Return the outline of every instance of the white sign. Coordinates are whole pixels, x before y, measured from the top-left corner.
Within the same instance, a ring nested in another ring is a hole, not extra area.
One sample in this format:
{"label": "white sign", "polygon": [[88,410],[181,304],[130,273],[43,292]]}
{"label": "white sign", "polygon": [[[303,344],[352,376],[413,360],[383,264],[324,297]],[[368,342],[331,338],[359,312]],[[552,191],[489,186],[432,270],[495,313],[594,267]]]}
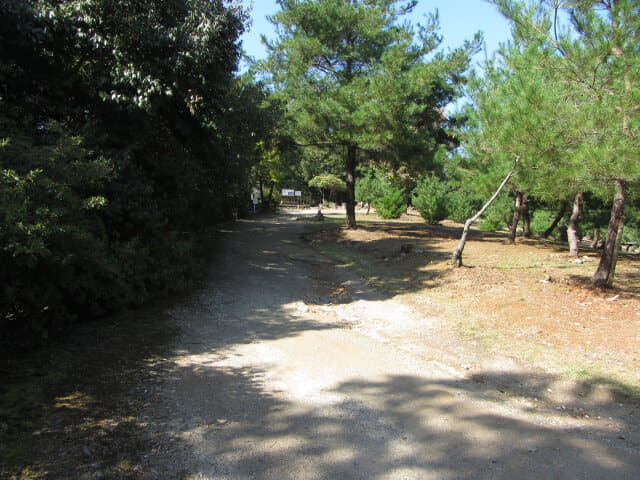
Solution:
{"label": "white sign", "polygon": [[295,196],[295,192],[294,190],[286,189],[282,189],[282,196],[285,197],[291,197]]}
{"label": "white sign", "polygon": [[296,197],[300,197],[302,196],[302,192],[300,191],[295,191],[295,195]]}

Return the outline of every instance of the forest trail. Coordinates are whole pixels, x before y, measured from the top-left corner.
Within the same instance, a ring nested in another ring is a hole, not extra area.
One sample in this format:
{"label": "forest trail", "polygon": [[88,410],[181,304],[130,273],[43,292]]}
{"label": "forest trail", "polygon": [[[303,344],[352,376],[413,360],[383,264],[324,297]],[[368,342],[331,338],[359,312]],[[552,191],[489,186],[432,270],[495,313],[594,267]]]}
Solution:
{"label": "forest trail", "polygon": [[144,412],[145,424],[160,445],[145,457],[142,478],[263,479],[366,479],[638,478],[640,472],[639,408],[607,399],[583,401],[551,377],[539,372],[527,372],[502,359],[486,359],[484,371],[469,373],[464,366],[465,357],[478,354],[459,346],[450,350],[442,318],[429,315],[430,305],[418,309],[370,288],[345,267],[317,253],[302,239],[309,226],[285,214],[237,222],[219,229],[209,280],[199,291],[175,303],[165,312],[180,331],[164,361],[151,367],[161,379],[155,399]]}

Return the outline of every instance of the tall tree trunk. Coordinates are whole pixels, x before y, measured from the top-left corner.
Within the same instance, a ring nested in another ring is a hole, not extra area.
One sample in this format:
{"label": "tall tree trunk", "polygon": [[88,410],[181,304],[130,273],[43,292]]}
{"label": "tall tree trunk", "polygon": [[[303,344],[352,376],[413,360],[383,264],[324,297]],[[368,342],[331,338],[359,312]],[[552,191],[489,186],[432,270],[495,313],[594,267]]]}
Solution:
{"label": "tall tree trunk", "polygon": [[522,202],[523,196],[522,192],[516,191],[515,205],[513,217],[509,231],[508,240],[510,244],[515,242],[517,227],[519,220]]}
{"label": "tall tree trunk", "polygon": [[528,195],[524,195],[522,207],[523,232],[523,238],[531,238],[530,223],[530,212],[529,210],[530,200]]}
{"label": "tall tree trunk", "polygon": [[497,197],[503,189],[509,180],[515,173],[515,169],[520,157],[516,157],[513,169],[509,172],[493,195],[480,210],[472,217],[466,220],[461,238],[453,254],[451,263],[456,267],[462,266],[462,256],[469,230],[472,224],[484,213]]}
{"label": "tall tree trunk", "polygon": [[273,195],[274,187],[275,183],[272,183],[270,186],[269,192],[267,198],[267,202],[266,204],[269,209],[271,208],[271,203]]}
{"label": "tall tree trunk", "polygon": [[620,220],[618,229],[616,239],[612,261],[612,265],[610,269],[610,273],[609,277],[607,281],[607,285],[612,285],[615,274],[615,271],[619,254],[621,247],[624,228],[624,215]]}
{"label": "tall tree trunk", "polygon": [[592,248],[597,248],[600,238],[600,227],[595,227],[594,232],[594,236],[591,245]]}
{"label": "tall tree trunk", "polygon": [[570,256],[577,257],[579,253],[579,243],[577,223],[583,198],[583,193],[581,192],[576,195],[573,204],[572,214],[571,215],[567,231],[568,241],[570,252]]}
{"label": "tall tree trunk", "polygon": [[346,224],[348,229],[357,229],[355,211],[355,174],[357,159],[356,160],[357,148],[354,144],[347,147],[347,160],[346,164],[347,170],[346,184],[347,188],[346,195]]}
{"label": "tall tree trunk", "polygon": [[607,231],[604,248],[598,267],[592,279],[592,285],[597,286],[602,286],[607,285],[609,278],[612,274],[613,260],[619,224],[623,214],[625,198],[625,182],[622,180],[616,180],[616,192],[612,207],[610,220]]}
{"label": "tall tree trunk", "polygon": [[567,202],[562,202],[561,205],[560,210],[559,210],[551,224],[543,234],[543,238],[548,238],[550,234],[554,231],[557,226],[559,222],[563,217],[566,211],[567,206]]}
{"label": "tall tree trunk", "polygon": [[[616,182],[616,190],[604,247],[600,262],[591,283],[595,286],[611,285],[615,274],[618,252],[622,238],[624,223],[623,218],[625,198],[625,181],[618,179]],[[629,111],[624,111],[622,128],[623,134],[627,137],[631,137],[630,115]],[[632,88],[631,78],[629,74],[630,66],[626,64],[624,77],[625,93],[629,94]],[[623,53],[620,47],[614,43],[612,51],[616,58],[622,57]],[[618,29],[618,20],[614,18],[613,23],[614,31]]]}

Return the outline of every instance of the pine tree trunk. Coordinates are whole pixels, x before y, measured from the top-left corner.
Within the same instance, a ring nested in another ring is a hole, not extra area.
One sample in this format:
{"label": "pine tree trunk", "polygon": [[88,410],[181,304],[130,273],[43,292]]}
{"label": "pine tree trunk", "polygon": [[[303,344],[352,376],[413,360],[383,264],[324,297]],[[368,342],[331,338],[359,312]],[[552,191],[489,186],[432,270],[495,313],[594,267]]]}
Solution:
{"label": "pine tree trunk", "polygon": [[560,210],[559,210],[551,224],[543,234],[543,238],[548,238],[555,229],[560,221],[563,217],[565,213],[567,205],[567,203],[566,202],[562,202]]}
{"label": "pine tree trunk", "polygon": [[624,228],[624,215],[620,220],[617,234],[612,261],[612,265],[610,269],[610,274],[606,284],[610,286],[613,284],[618,257],[621,250],[621,246]]}
{"label": "pine tree trunk", "polygon": [[528,195],[525,195],[523,200],[522,209],[523,231],[523,238],[531,238],[530,223],[530,217],[529,204],[530,204]]}
{"label": "pine tree trunk", "polygon": [[465,246],[469,230],[475,219],[469,218],[465,223],[459,244],[454,252],[452,259],[452,265],[458,267],[462,266],[462,253]]}
{"label": "pine tree trunk", "polygon": [[577,225],[580,212],[581,205],[583,197],[583,193],[579,192],[575,197],[573,205],[572,214],[569,223],[567,231],[568,241],[570,252],[570,256],[577,257],[579,253],[579,245],[578,230]]}
{"label": "pine tree trunk", "polygon": [[[623,218],[625,198],[625,181],[618,179],[616,182],[616,191],[612,207],[611,216],[606,236],[604,248],[600,262],[591,283],[595,286],[611,285],[615,274],[618,252],[622,238],[624,223]],[[631,136],[630,127],[630,119],[629,112],[625,111],[623,115],[623,123],[622,128],[623,134],[627,137]],[[625,67],[626,72],[624,77],[625,93],[631,92],[632,85],[629,73],[629,65]],[[615,57],[618,58],[622,57],[623,53],[619,46],[614,44],[612,50]],[[614,32],[618,27],[618,20],[613,20]]]}
{"label": "pine tree trunk", "polygon": [[594,232],[594,236],[593,240],[591,244],[591,247],[595,249],[596,248],[600,239],[600,227],[595,227]]}
{"label": "pine tree trunk", "polygon": [[346,195],[346,224],[348,229],[357,229],[355,211],[355,177],[357,148],[354,144],[347,147],[347,160],[346,164],[347,170],[346,184],[347,188]]}
{"label": "pine tree trunk", "polygon": [[517,227],[519,220],[522,202],[523,196],[522,192],[518,191],[516,193],[515,205],[513,217],[510,228],[509,233],[508,240],[510,244],[515,242]]}
{"label": "pine tree trunk", "polygon": [[625,198],[625,182],[622,180],[616,180],[616,192],[612,207],[610,220],[606,235],[604,249],[597,269],[592,279],[592,285],[597,286],[603,286],[608,284],[609,277],[611,276],[614,265],[613,261],[618,230],[623,213]]}

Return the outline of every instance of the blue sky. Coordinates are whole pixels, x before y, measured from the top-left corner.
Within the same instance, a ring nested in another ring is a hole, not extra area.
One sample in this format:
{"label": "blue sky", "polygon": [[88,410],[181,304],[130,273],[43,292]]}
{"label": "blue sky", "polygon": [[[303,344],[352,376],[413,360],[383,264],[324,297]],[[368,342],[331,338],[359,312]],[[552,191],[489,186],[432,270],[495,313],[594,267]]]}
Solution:
{"label": "blue sky", "polygon": [[[509,39],[510,31],[507,21],[499,14],[495,8],[484,0],[420,0],[409,18],[415,23],[422,20],[426,14],[438,9],[440,17],[441,34],[444,48],[453,48],[462,44],[465,39],[471,39],[476,31],[483,31],[484,37],[489,55],[498,48],[499,44]],[[249,31],[242,36],[243,48],[247,54],[258,59],[264,58],[266,51],[260,40],[262,33],[269,38],[274,38],[275,34],[273,26],[266,20],[265,16],[275,13],[279,8],[274,0],[241,0],[245,6],[252,6],[251,18],[252,24]],[[476,61],[480,61],[485,57],[483,52],[476,57]]]}

